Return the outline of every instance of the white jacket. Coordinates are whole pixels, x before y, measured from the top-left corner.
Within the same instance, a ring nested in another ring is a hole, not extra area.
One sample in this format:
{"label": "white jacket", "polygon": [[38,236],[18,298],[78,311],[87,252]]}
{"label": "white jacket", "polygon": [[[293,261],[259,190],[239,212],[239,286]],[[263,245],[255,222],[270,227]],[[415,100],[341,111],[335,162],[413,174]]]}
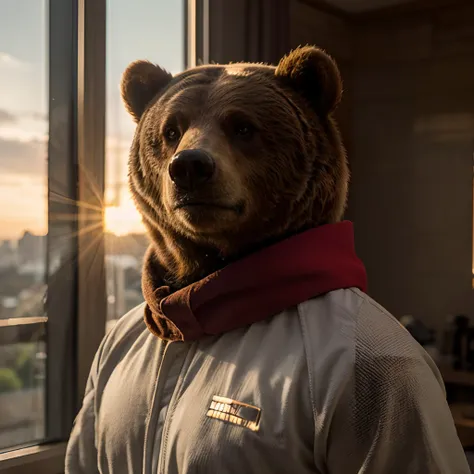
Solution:
{"label": "white jacket", "polygon": [[325,473],[332,474],[466,474],[470,472],[445,399],[445,391],[437,368],[423,349],[394,318],[362,292],[355,289],[340,289],[307,301],[268,319],[215,336],[206,336],[191,342],[166,342],[155,337],[143,323],[143,305],[122,318],[105,338],[95,358],[82,408],[76,420],[67,451],[66,474],[189,474],[194,473],[231,474]]}

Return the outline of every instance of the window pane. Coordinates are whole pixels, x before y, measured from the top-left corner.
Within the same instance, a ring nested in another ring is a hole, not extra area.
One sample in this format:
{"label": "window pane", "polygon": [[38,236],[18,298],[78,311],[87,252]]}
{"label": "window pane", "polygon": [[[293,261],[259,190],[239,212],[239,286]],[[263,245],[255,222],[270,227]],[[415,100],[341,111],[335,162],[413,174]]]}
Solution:
{"label": "window pane", "polygon": [[[13,318],[34,318],[38,322],[44,314],[44,299],[46,287],[47,177],[48,115],[47,32],[47,0],[1,0],[0,5],[0,98],[0,450],[42,439],[45,435],[45,384],[44,359],[46,348],[41,331],[30,331],[37,325],[13,326],[7,320]],[[33,321],[24,319],[25,324]]]}
{"label": "window pane", "polygon": [[139,215],[135,208],[128,191],[127,178],[127,168],[128,152],[133,136],[135,125],[123,107],[119,92],[119,86],[121,75],[130,62],[139,59],[146,59],[159,64],[174,74],[184,69],[184,43],[185,39],[184,20],[184,1],[154,0],[145,0],[138,3],[127,0],[108,0],[107,5],[107,108],[106,125],[107,131],[106,154],[106,209],[105,213],[106,237],[106,258],[108,305],[108,326],[130,309],[142,302],[141,285],[140,279],[142,258],[147,246],[147,238]]}
{"label": "window pane", "polygon": [[45,435],[45,385],[46,373],[45,366],[46,358],[45,323],[39,323],[5,327],[0,325],[0,452],[9,448],[26,444],[44,439]]}

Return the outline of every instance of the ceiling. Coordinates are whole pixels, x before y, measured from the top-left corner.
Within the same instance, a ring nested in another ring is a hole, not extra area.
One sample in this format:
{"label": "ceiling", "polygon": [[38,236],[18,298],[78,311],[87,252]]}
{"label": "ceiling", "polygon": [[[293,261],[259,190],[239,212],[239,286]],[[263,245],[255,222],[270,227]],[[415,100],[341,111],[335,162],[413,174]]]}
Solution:
{"label": "ceiling", "polygon": [[413,0],[326,0],[325,3],[348,13],[360,13],[392,6],[409,3]]}

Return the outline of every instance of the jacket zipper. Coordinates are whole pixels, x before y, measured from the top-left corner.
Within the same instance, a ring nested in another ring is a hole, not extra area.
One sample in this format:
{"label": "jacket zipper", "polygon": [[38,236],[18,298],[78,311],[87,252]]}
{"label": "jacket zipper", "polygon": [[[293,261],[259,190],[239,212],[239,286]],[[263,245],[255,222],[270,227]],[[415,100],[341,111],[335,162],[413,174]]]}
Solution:
{"label": "jacket zipper", "polygon": [[157,399],[160,387],[160,376],[163,365],[168,349],[172,342],[162,342],[159,353],[160,361],[157,375],[153,392],[153,397],[149,411],[144,441],[143,468],[143,474],[151,472],[153,456],[152,445],[149,445],[155,440],[156,432],[157,419],[154,413],[159,404]]}
{"label": "jacket zipper", "polygon": [[[159,415],[161,407],[163,391],[166,385],[168,377],[168,372],[175,362],[180,351],[184,349],[182,345],[184,343],[170,341],[162,344],[166,344],[160,352],[161,357],[154,389],[153,398],[149,413],[147,426],[145,435],[143,463],[143,474],[153,473],[154,464],[154,451],[157,445],[161,448],[165,426],[167,424],[168,414],[181,374],[179,375],[172,391],[161,430],[161,437],[157,440],[157,427]],[[161,451],[158,454],[158,470],[161,460]]]}
{"label": "jacket zipper", "polygon": [[180,373],[175,386],[174,391],[170,399],[169,405],[166,418],[163,425],[161,438],[160,449],[160,453],[158,465],[157,470],[157,474],[161,474],[164,473],[167,447],[168,443],[168,434],[171,421],[171,417],[173,414],[173,408],[176,403],[176,399],[181,389],[182,384],[184,379],[183,368],[185,366],[187,367],[186,361],[190,359],[187,358],[192,358],[195,352],[195,346],[194,349],[188,347],[181,368]]}

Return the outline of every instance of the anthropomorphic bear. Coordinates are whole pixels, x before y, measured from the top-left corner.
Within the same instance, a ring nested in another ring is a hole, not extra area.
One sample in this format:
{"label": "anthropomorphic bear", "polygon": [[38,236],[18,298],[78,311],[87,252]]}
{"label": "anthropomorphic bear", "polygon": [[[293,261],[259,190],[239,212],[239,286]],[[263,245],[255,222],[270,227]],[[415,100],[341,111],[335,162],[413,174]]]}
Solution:
{"label": "anthropomorphic bear", "polygon": [[130,188],[152,239],[143,270],[144,304],[122,318],[106,336],[93,363],[85,398],[68,446],[66,473],[154,473],[167,474],[204,473],[451,474],[470,473],[447,404],[439,372],[429,357],[396,320],[367,296],[365,268],[355,254],[351,222],[342,221],[349,176],[345,152],[332,115],[341,98],[342,86],[338,70],[332,59],[320,49],[307,46],[292,51],[275,67],[259,64],[210,65],[197,67],[175,76],[147,61],[133,62],[123,74],[122,97],[137,126],[130,157]]}

